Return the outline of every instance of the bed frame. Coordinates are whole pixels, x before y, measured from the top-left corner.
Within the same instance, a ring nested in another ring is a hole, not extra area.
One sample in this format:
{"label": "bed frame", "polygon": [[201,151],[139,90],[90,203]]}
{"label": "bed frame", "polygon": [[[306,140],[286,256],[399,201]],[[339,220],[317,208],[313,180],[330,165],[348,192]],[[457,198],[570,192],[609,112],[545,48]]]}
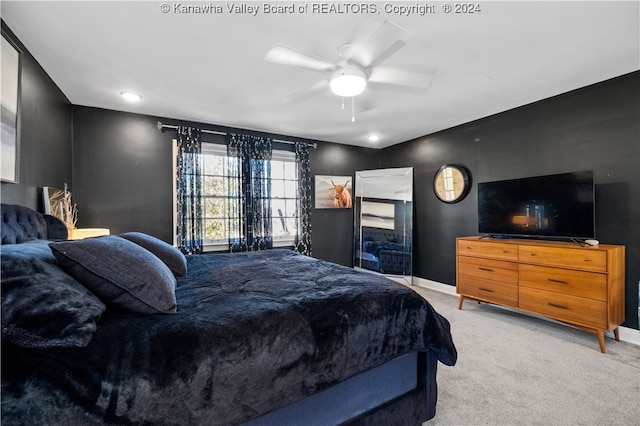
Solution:
{"label": "bed frame", "polygon": [[243,426],[303,425],[307,426],[346,425],[418,425],[434,417],[437,398],[437,387],[436,382],[437,360],[431,353],[415,352],[391,361],[381,366],[360,374],[327,390],[248,422]]}

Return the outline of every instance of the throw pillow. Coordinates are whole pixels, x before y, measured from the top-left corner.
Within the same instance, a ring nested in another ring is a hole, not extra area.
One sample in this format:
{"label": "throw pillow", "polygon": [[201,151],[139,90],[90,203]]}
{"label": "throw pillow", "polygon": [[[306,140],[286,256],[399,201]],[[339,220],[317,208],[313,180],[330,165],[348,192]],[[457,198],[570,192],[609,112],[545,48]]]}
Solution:
{"label": "throw pillow", "polygon": [[117,236],[105,236],[80,240],[50,243],[50,246],[61,267],[96,295],[109,306],[131,312],[142,313],[176,313],[175,295],[176,279],[167,266],[151,252],[128,240]]}
{"label": "throw pillow", "polygon": [[153,236],[139,232],[129,232],[120,235],[121,237],[133,242],[148,250],[162,260],[176,276],[183,276],[187,274],[187,262],[183,253],[171,245]]}
{"label": "throw pillow", "polygon": [[28,243],[4,245],[0,248],[1,279],[1,299],[2,341],[29,348],[74,347],[85,347],[90,341],[97,328],[97,322],[104,311],[106,307],[98,298],[56,265],[47,241],[37,240]]}

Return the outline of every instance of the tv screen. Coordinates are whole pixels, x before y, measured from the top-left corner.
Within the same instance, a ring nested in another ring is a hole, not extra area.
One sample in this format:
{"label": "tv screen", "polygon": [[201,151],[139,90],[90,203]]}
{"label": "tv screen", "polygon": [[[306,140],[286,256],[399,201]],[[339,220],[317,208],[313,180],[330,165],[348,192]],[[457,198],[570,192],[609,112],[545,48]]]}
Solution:
{"label": "tv screen", "polygon": [[479,232],[497,237],[506,236],[548,237],[557,238],[595,238],[594,196],[593,171],[588,171],[575,172],[517,179],[479,183],[477,187],[478,195]]}

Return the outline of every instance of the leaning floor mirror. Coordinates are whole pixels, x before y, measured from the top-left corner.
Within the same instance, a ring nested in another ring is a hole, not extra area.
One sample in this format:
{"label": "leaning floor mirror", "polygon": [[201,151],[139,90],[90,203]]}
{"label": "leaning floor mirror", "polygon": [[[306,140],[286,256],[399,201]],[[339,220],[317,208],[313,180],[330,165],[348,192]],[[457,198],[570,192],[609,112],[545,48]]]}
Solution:
{"label": "leaning floor mirror", "polygon": [[398,278],[410,284],[412,273],[412,227],[413,167],[357,171],[355,175],[354,200],[354,267],[363,269]]}

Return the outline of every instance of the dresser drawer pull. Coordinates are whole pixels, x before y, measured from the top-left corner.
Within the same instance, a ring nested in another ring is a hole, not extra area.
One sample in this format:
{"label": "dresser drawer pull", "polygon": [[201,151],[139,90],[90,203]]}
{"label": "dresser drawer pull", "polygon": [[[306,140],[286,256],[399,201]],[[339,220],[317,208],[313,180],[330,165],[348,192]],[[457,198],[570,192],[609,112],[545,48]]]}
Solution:
{"label": "dresser drawer pull", "polygon": [[566,306],[555,304],[550,302],[546,303],[550,306],[562,309],[568,309],[568,307]]}
{"label": "dresser drawer pull", "polygon": [[493,272],[494,270],[490,268],[482,267],[478,267],[479,270],[490,272]]}
{"label": "dresser drawer pull", "polygon": [[556,279],[548,278],[548,281],[555,283],[567,285],[568,283],[568,282],[561,280]]}
{"label": "dresser drawer pull", "polygon": [[493,293],[494,291],[490,289],[479,287],[479,290],[487,292]]}

